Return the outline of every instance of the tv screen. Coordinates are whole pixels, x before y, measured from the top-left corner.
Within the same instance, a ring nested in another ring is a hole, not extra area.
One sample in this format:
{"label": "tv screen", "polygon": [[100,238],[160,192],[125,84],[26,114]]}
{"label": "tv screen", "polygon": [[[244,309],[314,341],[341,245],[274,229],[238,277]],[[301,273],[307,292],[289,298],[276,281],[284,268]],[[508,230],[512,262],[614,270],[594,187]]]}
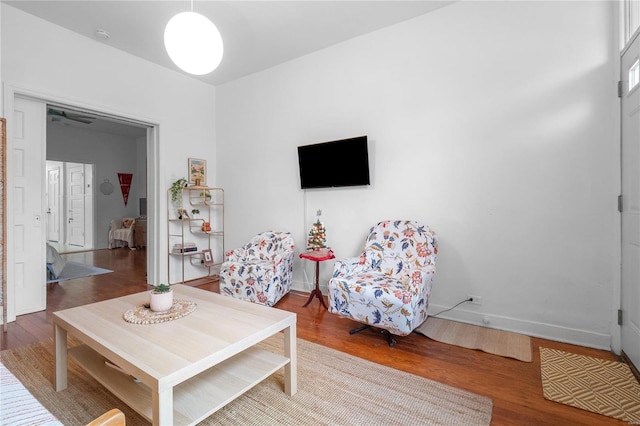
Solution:
{"label": "tv screen", "polygon": [[301,189],[340,187],[370,185],[370,180],[368,155],[367,136],[358,137],[302,146],[298,146],[298,153]]}

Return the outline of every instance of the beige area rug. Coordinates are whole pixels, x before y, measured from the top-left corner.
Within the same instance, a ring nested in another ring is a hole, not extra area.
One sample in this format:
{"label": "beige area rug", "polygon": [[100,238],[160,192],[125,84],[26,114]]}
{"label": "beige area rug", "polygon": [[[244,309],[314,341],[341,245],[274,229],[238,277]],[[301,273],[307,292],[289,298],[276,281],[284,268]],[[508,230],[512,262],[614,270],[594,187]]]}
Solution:
{"label": "beige area rug", "polygon": [[631,424],[640,424],[640,385],[627,365],[621,362],[609,361],[547,348],[540,347],[542,384],[544,397],[549,400],[622,420]]}
{"label": "beige area rug", "polygon": [[[367,361],[326,347],[298,339],[298,393],[289,398],[283,391],[283,370],[277,372],[269,378],[203,421],[202,425],[444,425],[490,425],[492,409],[492,399]],[[51,384],[53,373],[53,342],[49,340],[14,350],[2,351],[0,355],[2,362],[33,394],[49,410],[66,425],[78,425],[85,424],[112,408],[119,408],[125,413],[127,425],[148,424],[145,420],[99,384],[70,358],[69,365],[69,388],[56,394]],[[281,352],[283,337],[279,334],[260,345]]]}
{"label": "beige area rug", "polygon": [[426,321],[414,330],[433,340],[466,348],[480,350],[485,352],[526,362],[532,362],[532,346],[530,337],[515,333],[487,328],[433,317],[428,317]]}

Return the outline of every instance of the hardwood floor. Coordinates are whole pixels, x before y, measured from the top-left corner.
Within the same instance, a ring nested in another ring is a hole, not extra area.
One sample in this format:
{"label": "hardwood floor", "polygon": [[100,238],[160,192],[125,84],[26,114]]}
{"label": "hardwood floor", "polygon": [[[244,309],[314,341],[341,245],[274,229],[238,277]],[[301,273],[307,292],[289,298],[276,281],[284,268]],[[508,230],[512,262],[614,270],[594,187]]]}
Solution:
{"label": "hardwood floor", "polygon": [[[436,342],[418,334],[398,338],[394,348],[390,348],[380,331],[370,329],[352,336],[347,332],[359,324],[329,313],[314,299],[306,309],[301,307],[307,301],[308,294],[293,292],[278,302],[277,308],[297,313],[298,322],[297,329],[298,337],[363,358],[431,379],[452,386],[490,397],[494,403],[492,425],[622,425],[626,423],[599,415],[545,400],[541,388],[539,347],[543,346],[610,360],[619,360],[613,353],[541,339],[533,338],[534,359],[531,364]],[[15,322],[9,324],[7,333],[2,333],[1,350],[9,349],[52,338],[51,314],[58,310],[142,291],[149,289],[144,280],[145,251],[122,248],[64,255],[67,260],[73,260],[113,270],[112,273],[50,285],[47,289],[47,311],[19,316]],[[209,291],[219,292],[217,280],[202,279],[190,284]]]}

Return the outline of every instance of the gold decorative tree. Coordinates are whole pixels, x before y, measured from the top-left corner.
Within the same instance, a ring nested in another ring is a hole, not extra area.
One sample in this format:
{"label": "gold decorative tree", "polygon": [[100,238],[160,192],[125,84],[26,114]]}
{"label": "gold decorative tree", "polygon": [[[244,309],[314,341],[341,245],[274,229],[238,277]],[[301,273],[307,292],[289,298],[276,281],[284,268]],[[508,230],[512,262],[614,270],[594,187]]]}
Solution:
{"label": "gold decorative tree", "polygon": [[322,222],[318,219],[314,224],[309,232],[307,243],[307,249],[312,250],[318,250],[326,247],[326,230]]}

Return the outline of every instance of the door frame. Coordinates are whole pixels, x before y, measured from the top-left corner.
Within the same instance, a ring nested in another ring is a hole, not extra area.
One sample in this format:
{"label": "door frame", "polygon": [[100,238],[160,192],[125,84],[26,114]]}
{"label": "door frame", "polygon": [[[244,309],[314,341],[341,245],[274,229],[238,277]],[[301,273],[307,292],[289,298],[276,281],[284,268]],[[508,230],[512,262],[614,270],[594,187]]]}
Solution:
{"label": "door frame", "polygon": [[[158,239],[159,221],[158,215],[161,197],[159,184],[159,132],[160,120],[141,116],[118,110],[114,110],[93,104],[90,100],[69,99],[62,95],[43,92],[39,90],[5,82],[4,87],[4,110],[13,114],[15,98],[23,98],[46,104],[55,104],[72,109],[117,119],[134,124],[147,126],[147,219],[148,223],[147,266],[147,283],[157,283],[160,276],[160,258],[156,243]],[[11,322],[16,320],[15,303],[14,271],[9,266],[5,272],[7,277],[7,294],[3,295],[7,303],[7,317],[4,321]],[[13,146],[13,126],[7,124],[7,172],[10,172]],[[7,265],[14,261],[14,246],[15,242],[11,232],[7,232],[6,241]],[[15,221],[14,215],[11,209],[7,209],[6,214],[7,229],[11,228]],[[38,254],[38,258],[34,257],[33,262],[47,263],[44,249],[33,252]],[[43,180],[39,195],[44,197],[46,184]],[[12,183],[13,178],[8,173],[6,185],[8,189]],[[46,141],[41,148],[46,153]],[[46,234],[43,226],[43,238],[46,242]],[[42,276],[43,286],[46,281],[46,277]],[[44,217],[44,207],[40,214]]]}
{"label": "door frame", "polygon": [[[625,277],[623,260],[625,259],[624,252],[624,246],[625,242],[624,233],[624,216],[626,212],[626,201],[622,198],[622,206],[619,206],[620,214],[620,283],[617,296],[618,306],[618,313],[622,313],[622,321],[618,318],[618,324],[619,350],[615,352],[621,355],[634,372],[640,379],[640,374],[638,371],[639,365],[634,364],[632,359],[624,352],[624,338],[625,334],[623,328],[628,326],[628,318],[629,312],[624,309],[628,307],[623,299],[625,297],[624,278]],[[620,90],[619,94],[620,98],[619,108],[620,114],[619,118],[620,128],[620,193],[623,198],[623,183],[625,175],[624,162],[623,155],[625,155],[624,149],[624,136],[623,119],[624,117],[623,104],[625,98],[630,92],[628,92],[628,70],[623,66],[625,56],[636,42],[637,44],[640,39],[640,29],[637,29],[620,52],[619,63],[619,72]],[[636,92],[640,90],[640,87],[636,86],[632,92]],[[638,59],[638,54],[636,53],[632,58]],[[637,363],[637,352],[634,357]]]}

